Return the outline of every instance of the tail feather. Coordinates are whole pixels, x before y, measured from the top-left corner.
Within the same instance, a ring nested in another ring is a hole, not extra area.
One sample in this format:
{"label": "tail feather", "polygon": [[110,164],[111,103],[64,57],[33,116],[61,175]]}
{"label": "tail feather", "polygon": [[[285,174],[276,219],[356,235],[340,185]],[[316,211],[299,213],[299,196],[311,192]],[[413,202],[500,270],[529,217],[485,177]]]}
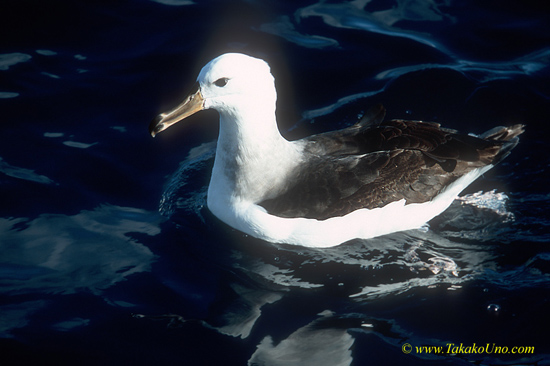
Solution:
{"label": "tail feather", "polygon": [[501,141],[509,141],[518,136],[524,132],[524,125],[520,124],[518,124],[508,127],[498,126],[491,129],[487,131],[479,136],[480,137],[486,140]]}
{"label": "tail feather", "polygon": [[509,155],[512,149],[516,147],[519,142],[519,138],[518,136],[524,132],[524,125],[520,124],[518,124],[508,127],[498,126],[487,131],[479,136],[480,137],[488,141],[495,142],[499,148],[493,158],[491,163],[494,165],[500,162]]}

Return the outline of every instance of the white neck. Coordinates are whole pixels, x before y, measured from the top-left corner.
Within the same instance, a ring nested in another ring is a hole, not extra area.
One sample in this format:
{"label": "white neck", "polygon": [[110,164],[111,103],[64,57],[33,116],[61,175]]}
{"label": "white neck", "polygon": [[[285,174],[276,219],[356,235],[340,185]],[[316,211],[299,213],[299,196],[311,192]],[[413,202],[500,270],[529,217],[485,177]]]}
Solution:
{"label": "white neck", "polygon": [[227,208],[237,201],[242,202],[258,203],[265,199],[274,197],[282,190],[286,178],[292,169],[300,163],[300,146],[286,140],[280,135],[275,118],[275,106],[268,106],[264,105],[256,108],[246,108],[220,111],[220,130],[214,166],[208,192],[208,205],[212,212],[223,220],[227,222],[230,218],[223,218]]}

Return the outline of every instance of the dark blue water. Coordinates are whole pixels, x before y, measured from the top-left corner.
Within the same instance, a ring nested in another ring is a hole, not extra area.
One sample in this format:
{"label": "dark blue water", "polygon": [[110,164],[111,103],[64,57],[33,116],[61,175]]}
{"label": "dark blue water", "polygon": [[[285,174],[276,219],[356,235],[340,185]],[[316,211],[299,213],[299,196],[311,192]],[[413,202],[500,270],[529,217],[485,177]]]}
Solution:
{"label": "dark blue water", "polygon": [[[122,2],[60,1],[5,1],[0,4],[0,85],[0,365],[246,365],[442,365],[550,365],[548,322],[550,271],[549,157],[550,83],[550,26],[544,1],[364,1],[342,2],[288,1],[246,1],[238,2],[167,0]],[[278,116],[282,133],[292,139],[349,125],[373,104],[384,103],[389,117],[436,121],[462,131],[480,133],[498,124],[526,123],[527,130],[513,154],[467,190],[474,203],[460,202],[431,222],[428,230],[406,232],[321,250],[264,243],[231,230],[212,217],[204,206],[217,129],[216,113],[204,112],[152,139],[146,129],[151,118],[179,102],[206,61],[229,50],[265,58],[272,67],[279,93]],[[420,346],[440,346],[451,354],[420,353]],[[457,347],[461,345],[485,349],[477,354]],[[516,347],[535,347],[527,353],[511,353]]]}

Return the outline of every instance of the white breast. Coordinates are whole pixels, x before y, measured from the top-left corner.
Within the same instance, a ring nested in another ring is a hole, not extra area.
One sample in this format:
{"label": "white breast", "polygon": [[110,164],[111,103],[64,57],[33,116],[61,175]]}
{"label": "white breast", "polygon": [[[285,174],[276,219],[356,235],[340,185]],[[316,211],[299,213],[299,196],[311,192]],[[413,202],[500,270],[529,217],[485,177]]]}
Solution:
{"label": "white breast", "polygon": [[[366,239],[399,231],[419,228],[448,208],[461,191],[477,178],[493,167],[489,165],[472,171],[455,181],[431,201],[424,203],[407,204],[404,200],[393,202],[381,208],[370,209],[360,209],[343,216],[320,220],[301,218],[282,218],[267,213],[265,209],[255,203],[234,197],[230,200],[209,200],[209,208],[218,218],[234,228],[253,236],[270,242],[302,245],[308,247],[331,247],[355,238]],[[211,192],[216,195],[221,192]],[[219,204],[224,202],[228,205]]]}

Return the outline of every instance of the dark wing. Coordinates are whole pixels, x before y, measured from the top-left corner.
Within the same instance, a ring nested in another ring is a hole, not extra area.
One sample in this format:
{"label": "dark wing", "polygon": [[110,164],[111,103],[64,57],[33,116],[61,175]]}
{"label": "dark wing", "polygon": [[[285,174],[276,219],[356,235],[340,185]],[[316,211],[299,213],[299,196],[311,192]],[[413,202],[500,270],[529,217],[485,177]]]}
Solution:
{"label": "dark wing", "polygon": [[324,219],[335,216],[341,216],[358,209],[381,207],[396,200],[405,199],[407,203],[417,203],[429,201],[446,186],[470,170],[500,161],[518,142],[517,136],[523,132],[523,126],[517,125],[509,128],[499,127],[487,132],[480,137],[460,134],[453,130],[441,128],[439,124],[415,121],[395,120],[382,122],[386,111],[380,105],[366,114],[359,123],[345,129],[312,136],[303,140],[306,144],[306,158],[303,164],[291,174],[289,187],[279,196],[259,203],[271,214],[286,217],[300,217]]}

